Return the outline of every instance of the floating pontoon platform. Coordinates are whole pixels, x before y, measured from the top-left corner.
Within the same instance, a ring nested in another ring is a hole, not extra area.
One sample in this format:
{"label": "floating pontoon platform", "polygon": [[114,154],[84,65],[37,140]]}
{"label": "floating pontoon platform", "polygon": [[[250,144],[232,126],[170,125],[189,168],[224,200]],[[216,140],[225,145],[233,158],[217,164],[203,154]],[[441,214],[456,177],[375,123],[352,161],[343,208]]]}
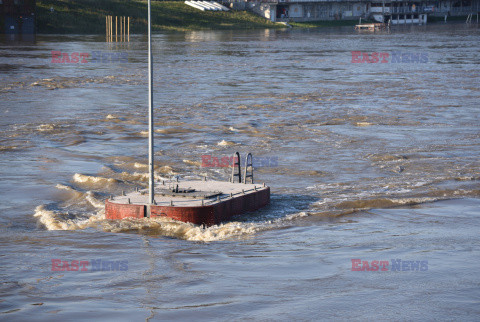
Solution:
{"label": "floating pontoon platform", "polygon": [[270,203],[270,188],[263,184],[252,184],[217,181],[196,181],[165,182],[155,187],[155,204],[148,204],[148,189],[132,192],[106,200],[105,214],[107,219],[144,218],[166,217],[177,220],[194,224],[211,226],[228,220],[233,216],[256,210]]}

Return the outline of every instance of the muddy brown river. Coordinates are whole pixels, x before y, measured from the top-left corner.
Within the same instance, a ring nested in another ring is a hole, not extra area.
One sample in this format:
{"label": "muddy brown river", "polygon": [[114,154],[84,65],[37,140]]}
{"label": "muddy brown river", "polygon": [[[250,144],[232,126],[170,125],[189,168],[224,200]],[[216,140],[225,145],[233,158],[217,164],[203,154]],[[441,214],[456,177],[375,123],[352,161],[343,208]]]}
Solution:
{"label": "muddy brown river", "polygon": [[147,38],[142,35],[132,35],[129,43],[107,44],[102,36],[68,35],[37,35],[35,40],[0,39],[0,320],[16,321],[87,320],[254,320],[258,321],[365,320],[449,320],[478,321],[480,314],[480,278],[477,270],[480,259],[480,32],[476,25],[444,23],[424,26],[397,26],[389,32],[357,33],[351,27],[297,30],[163,32],[153,36],[156,178],[207,179],[228,180],[231,169],[220,161],[236,152],[254,154],[255,181],[270,184],[272,193],[271,205],[218,226],[205,228],[164,219],[112,221],[104,220],[104,200],[110,196],[147,186]]}

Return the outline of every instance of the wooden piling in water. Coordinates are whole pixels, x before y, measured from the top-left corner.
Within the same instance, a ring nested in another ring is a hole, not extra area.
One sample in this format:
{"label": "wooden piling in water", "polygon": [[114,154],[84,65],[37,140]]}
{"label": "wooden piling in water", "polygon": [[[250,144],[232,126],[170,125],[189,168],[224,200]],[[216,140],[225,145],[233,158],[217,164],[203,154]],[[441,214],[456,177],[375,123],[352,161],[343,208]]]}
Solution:
{"label": "wooden piling in water", "polygon": [[106,37],[106,41],[109,42],[111,41],[111,16],[109,15],[107,16],[106,17],[107,24],[106,29],[107,29],[106,32],[107,36]]}
{"label": "wooden piling in water", "polygon": [[106,30],[107,28],[106,32],[107,36],[106,37],[106,41],[109,42],[111,41],[111,16],[109,15],[107,16],[106,17],[106,25],[107,23]]}
{"label": "wooden piling in water", "polygon": [[[115,16],[115,42],[125,42],[130,41],[130,17],[122,16]],[[113,16],[107,14],[106,19],[106,42],[113,42]]]}

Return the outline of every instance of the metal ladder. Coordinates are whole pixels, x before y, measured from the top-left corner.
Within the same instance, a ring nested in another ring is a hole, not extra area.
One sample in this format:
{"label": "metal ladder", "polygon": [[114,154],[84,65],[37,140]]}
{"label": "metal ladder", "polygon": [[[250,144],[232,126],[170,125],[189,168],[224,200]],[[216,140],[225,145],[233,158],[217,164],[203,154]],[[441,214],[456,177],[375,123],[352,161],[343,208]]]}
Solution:
{"label": "metal ladder", "polygon": [[[235,177],[238,176],[238,182],[240,183],[242,182],[241,173],[240,155],[239,152],[235,152],[233,158],[233,163],[232,172],[230,180],[230,182],[234,183],[235,181]],[[238,172],[236,174],[235,171],[236,167],[238,170]]]}
{"label": "metal ladder", "polygon": [[[253,157],[251,153],[248,153],[246,157],[245,167],[244,174],[244,179],[243,183],[246,184],[247,182],[247,178],[250,178],[250,183],[254,184],[253,183]],[[248,171],[250,168],[250,172]],[[250,159],[250,163],[249,161]]]}
{"label": "metal ladder", "polygon": [[248,153],[246,157],[244,174],[243,181],[242,180],[240,154],[239,152],[235,152],[233,156],[233,161],[232,172],[230,180],[230,182],[234,183],[235,181],[235,177],[238,177],[238,182],[241,183],[243,182],[245,185],[249,180],[252,184],[254,183],[253,174],[253,157],[251,153]]}

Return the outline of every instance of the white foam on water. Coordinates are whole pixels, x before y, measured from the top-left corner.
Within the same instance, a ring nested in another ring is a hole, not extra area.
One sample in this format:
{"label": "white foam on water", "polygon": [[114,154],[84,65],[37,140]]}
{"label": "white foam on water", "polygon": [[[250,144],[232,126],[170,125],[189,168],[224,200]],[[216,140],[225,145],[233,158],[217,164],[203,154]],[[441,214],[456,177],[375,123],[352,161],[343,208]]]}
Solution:
{"label": "white foam on water", "polygon": [[98,209],[104,209],[105,206],[103,201],[101,201],[94,197],[94,196],[93,192],[89,191],[87,191],[85,195],[85,199],[94,207]]}
{"label": "white foam on water", "polygon": [[356,122],[355,125],[359,127],[365,127],[370,126],[373,124],[369,122]]}
{"label": "white foam on water", "polygon": [[135,231],[164,236],[167,236],[192,241],[211,242],[239,238],[249,238],[257,233],[278,228],[297,218],[308,216],[304,211],[300,213],[292,214],[282,218],[273,221],[253,222],[231,222],[204,228],[200,226],[189,223],[180,222],[167,218],[156,218],[113,220],[103,220],[101,223],[104,231],[115,232],[127,232]]}
{"label": "white foam on water", "polygon": [[57,189],[66,191],[70,193],[70,200],[76,203],[77,204],[81,204],[82,202],[83,201],[98,209],[104,209],[104,202],[99,200],[95,197],[93,192],[91,191],[82,192],[74,189],[74,188],[65,185],[59,184],[57,184],[56,187]]}
{"label": "white foam on water", "polygon": [[43,226],[48,230],[73,230],[84,229],[88,227],[92,227],[96,226],[98,222],[104,218],[104,215],[101,213],[94,215],[93,214],[85,218],[76,217],[70,218],[71,216],[68,212],[64,212],[46,209],[44,205],[41,205],[36,207],[34,215]]}
{"label": "white foam on water", "polygon": [[61,184],[57,184],[56,187],[57,189],[66,191],[70,193],[73,199],[77,199],[81,198],[84,194],[83,193],[72,188],[68,186]]}
{"label": "white foam on water", "polygon": [[[135,182],[136,181],[145,182],[149,181],[149,173],[139,172],[130,173],[128,172],[122,172],[120,175],[122,180],[127,181],[131,181]],[[154,173],[154,178],[156,182],[166,181],[170,179],[163,177],[159,174],[160,173],[155,172]],[[165,166],[169,168],[163,169],[163,170],[165,174],[169,174],[172,175],[176,173],[172,171],[170,167]]]}
{"label": "white foam on water", "polygon": [[112,178],[107,178],[99,176],[93,176],[85,175],[78,173],[76,173],[73,177],[73,182],[74,182],[81,185],[92,186],[103,186],[116,184],[118,182],[116,179]]}
{"label": "white foam on water", "polygon": [[217,145],[220,146],[231,146],[236,145],[236,143],[231,141],[221,140],[223,141],[218,142]]}
{"label": "white foam on water", "polygon": [[185,159],[184,158],[183,162],[188,165],[192,165],[194,166],[201,167],[202,165],[202,163],[198,161],[193,161]]}
{"label": "white foam on water", "polygon": [[133,164],[134,168],[141,169],[148,169],[148,164],[141,163],[137,162],[136,162]]}
{"label": "white foam on water", "polygon": [[34,215],[38,222],[48,230],[79,230],[93,227],[108,232],[120,233],[123,232],[131,232],[146,233],[155,235],[172,237],[192,241],[209,242],[239,238],[249,238],[257,233],[278,228],[285,225],[290,221],[309,215],[304,212],[296,213],[274,220],[258,222],[231,222],[204,228],[200,226],[189,223],[185,223],[168,218],[143,218],[141,219],[129,218],[121,220],[109,220],[105,219],[104,210],[104,203],[94,197],[92,192],[81,193],[70,187],[58,184],[56,188],[75,193],[75,198],[84,199],[97,208],[97,213],[92,213],[72,214],[66,209],[49,209],[44,205],[37,206]]}
{"label": "white foam on water", "polygon": [[52,131],[56,128],[56,125],[54,124],[42,124],[37,127],[37,130],[41,132]]}

